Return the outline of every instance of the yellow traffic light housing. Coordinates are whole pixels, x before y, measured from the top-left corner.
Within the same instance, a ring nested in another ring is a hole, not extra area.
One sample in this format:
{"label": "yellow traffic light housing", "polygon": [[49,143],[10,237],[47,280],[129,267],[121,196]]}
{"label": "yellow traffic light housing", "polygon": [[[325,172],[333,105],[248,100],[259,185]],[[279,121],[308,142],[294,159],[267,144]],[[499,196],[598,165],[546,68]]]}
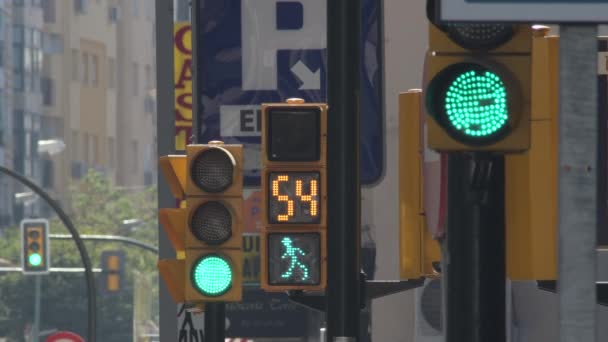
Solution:
{"label": "yellow traffic light housing", "polygon": [[267,292],[280,292],[289,290],[322,291],[326,285],[326,236],[325,232],[327,219],[326,143],[327,135],[327,104],[305,103],[300,99],[290,99],[285,103],[262,104],[262,196],[263,200],[262,211],[263,226],[261,256],[261,287]]}
{"label": "yellow traffic light housing", "polygon": [[50,256],[49,233],[49,224],[48,220],[42,219],[23,219],[20,226],[22,246],[21,251],[21,258],[22,272],[25,274],[47,274],[50,270]]}
{"label": "yellow traffic light housing", "polygon": [[186,155],[161,157],[160,162],[162,171],[169,182],[173,194],[180,199],[185,199],[185,207],[177,209],[161,209],[159,216],[167,234],[178,254],[178,260],[160,260],[159,269],[174,299],[192,303],[216,301],[229,302],[239,302],[242,298],[242,216],[243,162],[242,145],[227,145],[217,141],[213,141],[208,144],[190,145],[186,146]]}
{"label": "yellow traffic light housing", "polygon": [[431,148],[440,151],[477,151],[520,152],[530,148],[530,110],[532,29],[526,25],[486,24],[438,24],[430,23],[429,28],[429,52],[427,58],[426,77],[428,81],[424,93],[424,102],[428,115],[428,143]]}
{"label": "yellow traffic light housing", "polygon": [[123,288],[124,278],[124,274],[125,252],[118,250],[114,251],[102,251],[101,258],[102,278],[101,276],[102,284],[101,291],[106,294],[111,294],[119,292]]}
{"label": "yellow traffic light housing", "polygon": [[424,204],[424,176],[423,172],[424,160],[423,156],[425,147],[422,134],[422,114],[421,110],[422,92],[418,89],[399,94],[399,191],[400,247],[400,278],[404,280],[425,277],[435,277],[439,276],[436,266],[440,263],[440,247],[427,228]]}
{"label": "yellow traffic light housing", "polygon": [[507,275],[511,280],[557,280],[557,211],[558,207],[557,194],[558,151],[559,75],[558,71],[559,53],[559,36],[548,36],[549,29],[541,27],[534,31],[532,62],[533,64],[531,133],[532,139],[530,148],[526,153],[505,156],[506,235]]}

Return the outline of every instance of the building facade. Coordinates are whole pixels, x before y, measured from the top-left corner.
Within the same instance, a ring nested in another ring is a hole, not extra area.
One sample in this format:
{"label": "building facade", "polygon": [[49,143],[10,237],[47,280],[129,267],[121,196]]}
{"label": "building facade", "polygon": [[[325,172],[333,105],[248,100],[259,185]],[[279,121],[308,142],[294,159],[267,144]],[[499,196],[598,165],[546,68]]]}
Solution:
{"label": "building facade", "polygon": [[[0,2],[0,163],[36,181],[61,202],[66,200],[70,183],[85,176],[90,168],[105,174],[116,186],[141,187],[156,181],[156,141],[154,1],[141,0],[13,0]],[[48,208],[37,201],[24,205],[15,199],[15,194],[26,190],[5,177],[0,177],[0,227],[16,223],[25,216],[49,215]],[[38,140],[59,139],[65,143],[65,150],[55,155],[39,154],[37,150]]]}

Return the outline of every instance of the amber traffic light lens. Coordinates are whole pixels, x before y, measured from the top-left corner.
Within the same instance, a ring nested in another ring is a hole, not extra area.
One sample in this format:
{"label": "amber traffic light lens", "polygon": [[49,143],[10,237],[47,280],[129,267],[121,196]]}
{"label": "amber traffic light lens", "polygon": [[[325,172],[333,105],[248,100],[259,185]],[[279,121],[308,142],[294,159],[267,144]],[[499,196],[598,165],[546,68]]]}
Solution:
{"label": "amber traffic light lens", "polygon": [[215,245],[223,243],[231,237],[232,233],[232,217],[229,211],[222,203],[213,201],[215,202],[207,202],[196,209],[191,218],[190,227],[192,234],[199,240],[209,244]]}
{"label": "amber traffic light lens", "polygon": [[196,186],[205,191],[211,193],[218,193],[226,190],[233,182],[233,173],[234,167],[231,157],[224,151],[217,148],[213,148],[204,151],[196,156],[191,165],[191,177]]}

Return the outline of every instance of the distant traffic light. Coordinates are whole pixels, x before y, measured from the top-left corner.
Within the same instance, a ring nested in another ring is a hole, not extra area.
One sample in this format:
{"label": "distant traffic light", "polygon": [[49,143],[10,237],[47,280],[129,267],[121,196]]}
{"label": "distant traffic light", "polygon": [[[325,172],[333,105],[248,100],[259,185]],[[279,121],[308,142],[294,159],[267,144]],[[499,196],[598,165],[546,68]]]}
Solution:
{"label": "distant traffic light", "polygon": [[326,168],[326,141],[327,131],[326,124],[327,106],[323,104],[306,104],[302,99],[290,99],[286,103],[262,104],[262,192],[264,201],[263,210],[263,226],[261,257],[261,287],[267,291],[304,290],[315,291],[324,289],[326,284]]}
{"label": "distant traffic light", "polygon": [[101,292],[107,294],[118,293],[124,286],[124,271],[125,255],[124,251],[117,250],[115,251],[103,251],[101,255],[101,267],[102,271],[101,278]]}
{"label": "distant traffic light", "polygon": [[21,265],[24,274],[44,274],[50,272],[50,255],[49,232],[49,225],[48,220],[42,219],[25,219],[21,221],[21,239],[22,243],[21,252]]}
{"label": "distant traffic light", "polygon": [[472,24],[431,22],[430,26],[427,71],[429,81],[424,91],[425,106],[430,117],[427,121],[430,147],[439,151],[483,151],[514,152],[528,150],[530,143],[530,105],[532,32],[530,25],[519,25],[471,23]]}
{"label": "distant traffic light", "polygon": [[185,155],[176,155],[161,157],[160,165],[174,195],[177,199],[186,199],[186,208],[172,209],[161,209],[159,216],[167,234],[178,254],[178,260],[159,260],[159,270],[174,299],[191,303],[214,301],[231,302],[240,301],[242,297],[242,218],[243,158],[241,145],[225,145],[221,142],[213,141],[206,145],[187,145]]}

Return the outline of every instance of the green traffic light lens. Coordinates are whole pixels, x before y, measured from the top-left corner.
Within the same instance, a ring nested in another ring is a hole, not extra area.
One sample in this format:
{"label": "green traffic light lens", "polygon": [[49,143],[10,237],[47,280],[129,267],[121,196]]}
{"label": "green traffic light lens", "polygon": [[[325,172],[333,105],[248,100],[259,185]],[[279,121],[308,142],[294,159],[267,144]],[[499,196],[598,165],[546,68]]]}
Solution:
{"label": "green traffic light lens", "polygon": [[232,270],[230,264],[223,258],[217,255],[206,255],[194,263],[192,271],[192,279],[194,287],[204,295],[209,296],[218,296],[224,294],[230,289],[232,282]]}
{"label": "green traffic light lens", "polygon": [[501,78],[491,71],[480,71],[470,70],[462,73],[449,85],[445,97],[445,110],[449,123],[453,128],[467,136],[476,137],[489,136],[501,130],[508,123],[509,113],[507,107],[507,95],[505,85]]}
{"label": "green traffic light lens", "polygon": [[34,253],[30,255],[28,259],[29,264],[33,266],[40,266],[42,262],[42,258],[40,254],[36,253]]}
{"label": "green traffic light lens", "polygon": [[427,90],[426,103],[429,113],[440,123],[447,133],[460,142],[470,145],[484,145],[494,143],[506,135],[516,121],[514,116],[518,106],[516,83],[510,81],[509,74],[502,71],[499,66],[489,67],[476,63],[459,63],[450,65],[439,73],[431,82]]}

